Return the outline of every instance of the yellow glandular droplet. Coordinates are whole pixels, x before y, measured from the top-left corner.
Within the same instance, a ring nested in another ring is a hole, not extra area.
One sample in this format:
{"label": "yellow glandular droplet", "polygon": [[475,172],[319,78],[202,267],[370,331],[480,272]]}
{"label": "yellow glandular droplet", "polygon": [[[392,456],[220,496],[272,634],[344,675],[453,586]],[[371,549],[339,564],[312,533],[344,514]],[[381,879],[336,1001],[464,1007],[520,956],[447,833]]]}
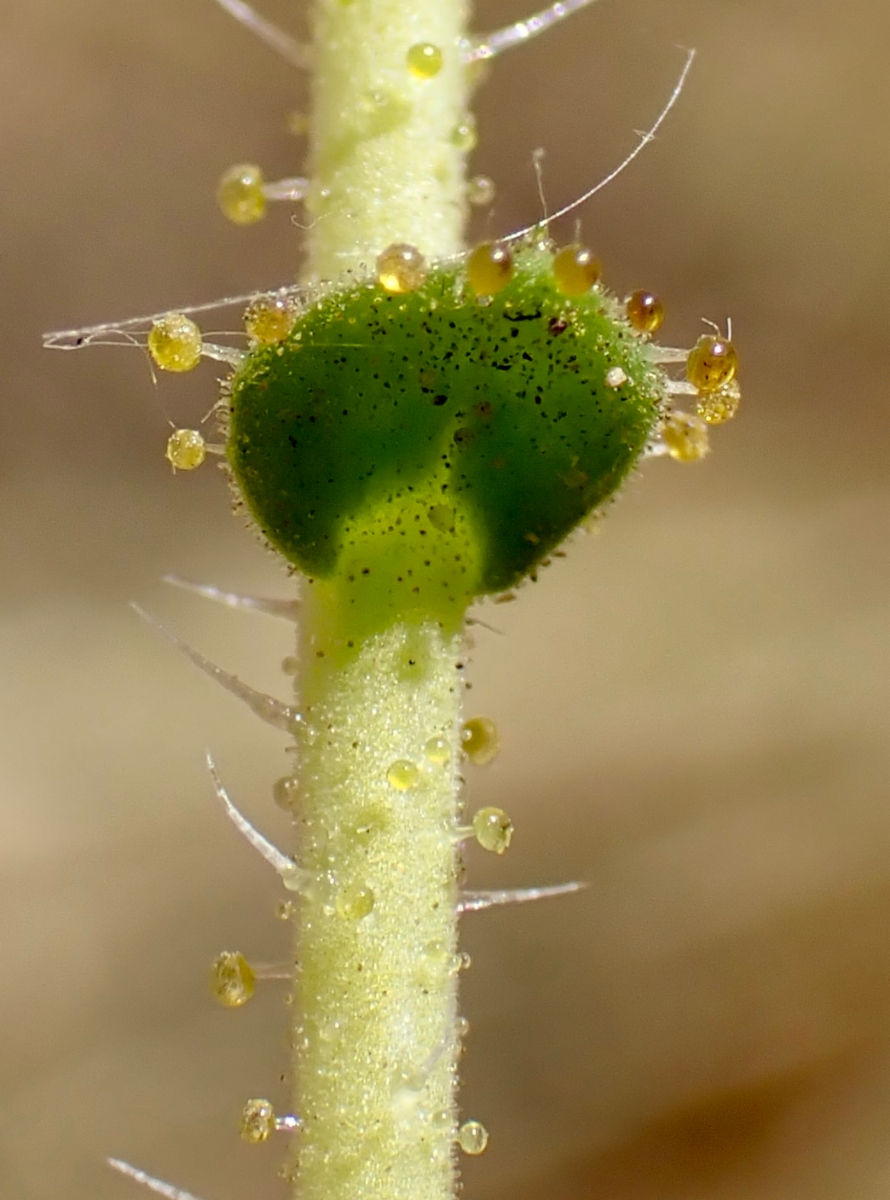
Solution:
{"label": "yellow glandular droplet", "polygon": [[626,315],[631,326],[639,333],[650,334],[656,332],[662,325],[664,318],[664,306],[658,297],[646,290],[638,290],[629,297],[626,303]]}
{"label": "yellow glandular droplet", "polygon": [[738,357],[736,349],[728,339],[712,335],[703,335],[689,354],[686,366],[687,378],[701,392],[716,390],[731,382],[735,376],[738,366]]}
{"label": "yellow glandular droplet", "polygon": [[153,323],[147,339],[147,347],[152,360],[160,369],[178,373],[190,371],[196,367],[200,361],[202,349],[202,337],[199,327],[183,313],[169,313],[156,319]]}
{"label": "yellow glandular droplet", "polygon": [[494,181],[486,175],[476,175],[467,182],[467,200],[472,206],[482,207],[490,205],[494,200],[496,192]]}
{"label": "yellow glandular droplet", "polygon": [[235,224],[244,225],[255,223],[264,217],[266,209],[266,198],[263,192],[264,181],[261,169],[256,164],[239,164],[232,167],[224,173],[218,186],[217,197],[220,208],[224,215]]}
{"label": "yellow glandular droplet", "polygon": [[165,456],[174,468],[180,470],[194,470],[204,462],[206,455],[206,445],[203,437],[199,431],[187,429],[174,430],[168,439],[165,452]]}
{"label": "yellow glandular droplet", "polygon": [[270,345],[284,340],[293,327],[296,315],[293,304],[287,297],[277,296],[256,301],[248,307],[244,315],[245,330],[253,341],[262,345]]}
{"label": "yellow glandular droplet", "polygon": [[427,278],[427,267],[424,257],[416,247],[403,243],[394,243],[383,250],[377,258],[377,278],[382,287],[389,292],[397,294],[412,292],[421,287]]}
{"label": "yellow glandular droplet", "polygon": [[458,1132],[458,1143],[462,1151],[469,1155],[478,1155],[484,1152],[488,1144],[489,1136],[485,1126],[473,1119],[462,1124]]}
{"label": "yellow glandular droplet", "polygon": [[497,854],[503,854],[509,846],[513,835],[513,825],[506,813],[498,807],[485,807],[476,812],[472,820],[472,828],[478,844],[484,849]]}
{"label": "yellow glandular droplet", "polygon": [[500,740],[497,727],[493,721],[484,717],[474,717],[464,723],[461,732],[461,740],[462,750],[472,764],[483,767],[493,761],[500,749]]}
{"label": "yellow glandular droplet", "polygon": [[286,811],[293,811],[299,790],[297,780],[291,776],[285,776],[276,781],[273,787],[273,799],[277,806]]}
{"label": "yellow glandular droplet", "polygon": [[700,461],[709,453],[708,427],[703,420],[695,415],[680,411],[674,411],[665,420],[661,435],[671,457],[680,462],[689,462]]}
{"label": "yellow glandular droplet", "polygon": [[249,1099],[242,1110],[240,1125],[241,1138],[251,1144],[256,1144],[266,1141],[275,1130],[275,1113],[272,1105],[267,1099]]}
{"label": "yellow glandular droplet", "polygon": [[424,747],[424,754],[427,760],[436,765],[442,765],[446,763],[450,756],[450,749],[448,741],[445,737],[439,736],[428,739]]}
{"label": "yellow glandular droplet", "polygon": [[696,412],[708,425],[720,425],[736,416],[741,397],[740,389],[737,381],[733,379],[729,383],[714,391],[706,392],[700,395],[696,405]]}
{"label": "yellow glandular droplet", "polygon": [[504,289],[512,280],[514,272],[513,260],[509,250],[506,246],[486,241],[477,246],[470,254],[467,261],[467,278],[469,286],[476,296],[492,296]]}
{"label": "yellow glandular droplet", "polygon": [[563,295],[578,296],[586,294],[599,280],[602,268],[600,263],[591,250],[578,244],[573,244],[559,251],[554,257],[552,271],[557,288]]}
{"label": "yellow glandular droplet", "polygon": [[374,892],[369,888],[364,886],[346,887],[336,893],[334,904],[337,915],[346,920],[355,921],[361,920],[372,912],[375,902]]}
{"label": "yellow glandular droplet", "polygon": [[468,153],[472,151],[477,145],[478,137],[475,119],[472,114],[467,113],[454,129],[451,136],[452,144],[462,151]]}
{"label": "yellow glandular droplet", "polygon": [[425,80],[433,78],[441,71],[443,63],[443,53],[439,47],[430,43],[417,43],[409,48],[406,57],[406,61],[410,74],[418,79]]}
{"label": "yellow glandular droplet", "polygon": [[223,952],[215,960],[211,969],[211,989],[218,1002],[228,1008],[241,1007],[251,999],[255,990],[255,975],[249,964],[240,952]]}
{"label": "yellow glandular droplet", "polygon": [[409,760],[402,759],[394,761],[389,767],[386,775],[387,781],[392,788],[401,792],[408,791],[416,787],[420,780],[420,771],[417,765]]}

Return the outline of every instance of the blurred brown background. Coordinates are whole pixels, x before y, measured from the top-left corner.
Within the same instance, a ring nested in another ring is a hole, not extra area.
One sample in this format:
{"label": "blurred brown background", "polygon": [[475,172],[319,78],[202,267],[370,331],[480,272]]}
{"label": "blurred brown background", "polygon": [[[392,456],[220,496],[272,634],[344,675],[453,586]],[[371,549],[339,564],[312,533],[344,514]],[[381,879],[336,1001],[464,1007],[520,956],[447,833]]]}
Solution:
{"label": "blurred brown background", "polygon": [[[703,318],[732,316],[743,359],[744,410],[702,466],[651,463],[604,525],[513,604],[488,613],[505,635],[479,634],[470,707],[500,722],[503,759],[469,780],[470,800],[504,804],[519,830],[506,860],[472,857],[477,886],[590,879],[585,896],[468,919],[466,1110],[491,1128],[490,1150],[464,1172],[473,1200],[883,1199],[890,1191],[890,808],[887,795],[887,629],[890,10],[884,0],[604,0],[540,43],[504,58],[479,97],[480,142],[473,166],[498,182],[496,212],[477,227],[502,233],[539,215],[530,152],[545,146],[545,190],[553,208],[608,172],[660,109],[690,44],[701,51],[687,90],[658,142],[582,214],[616,291],[651,286],[668,302],[667,342],[690,344]],[[261,227],[238,231],[218,217],[211,193],[230,162],[256,158],[271,176],[298,172],[304,147],[285,130],[285,113],[306,103],[303,82],[206,0],[5,0],[0,7],[0,130],[3,158],[0,719],[0,1195],[25,1200],[107,1200],[136,1194],[101,1165],[114,1152],[213,1200],[277,1197],[277,1147],[245,1147],[234,1128],[247,1095],[281,1095],[285,1016],[274,984],[240,1014],[215,1009],[205,990],[206,963],[225,946],[271,961],[285,950],[285,928],[272,918],[277,888],[215,809],[201,760],[210,745],[235,796],[266,831],[286,836],[268,789],[285,765],[282,743],[167,648],[126,607],[134,597],[227,667],[282,695],[289,630],[170,592],[158,580],[166,570],[244,590],[288,592],[284,575],[230,516],[217,470],[172,478],[162,455],[168,417],[193,424],[215,399],[213,368],[154,384],[138,352],[41,353],[39,332],[277,284],[293,275],[301,236],[282,208]],[[522,4],[480,0],[477,29],[525,14]],[[266,0],[263,11],[298,30],[304,18],[288,0]]]}

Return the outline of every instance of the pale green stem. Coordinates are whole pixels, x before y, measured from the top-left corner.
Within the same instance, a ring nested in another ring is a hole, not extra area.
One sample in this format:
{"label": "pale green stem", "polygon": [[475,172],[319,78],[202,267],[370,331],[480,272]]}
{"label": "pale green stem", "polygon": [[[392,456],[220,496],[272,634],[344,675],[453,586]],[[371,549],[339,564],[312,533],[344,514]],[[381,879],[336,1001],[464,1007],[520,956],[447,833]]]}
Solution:
{"label": "pale green stem", "polygon": [[305,1125],[295,1140],[294,1194],[304,1200],[446,1200],[453,1194],[454,1088],[459,1037],[456,1031],[456,978],[461,962],[456,950],[457,813],[462,636],[431,621],[400,622],[344,651],[350,628],[330,622],[336,603],[321,584],[306,586],[299,650],[302,662],[300,689],[305,723],[297,743],[299,862],[320,881],[297,903],[297,964],[293,1042],[294,1104]]}
{"label": "pale green stem", "polygon": [[[456,898],[462,630],[419,617],[397,620],[369,635],[368,622],[339,604],[336,584],[306,585],[301,615],[299,701],[306,720],[297,738],[297,857],[320,882],[298,901],[293,1040],[294,1106],[304,1125],[294,1138],[290,1174],[298,1200],[448,1200],[454,1193],[457,970]],[[465,118],[468,85],[457,47],[466,30],[463,0],[317,0],[314,11],[315,71],[312,114],[307,278],[335,278],[373,266],[377,254],[392,242],[413,244],[430,259],[453,255],[462,248],[466,152],[454,134]],[[408,51],[421,42],[442,49],[442,68],[433,78],[417,79],[408,68]]]}
{"label": "pale green stem", "polygon": [[[317,0],[314,8],[315,70],[311,127],[311,174],[308,278],[336,278],[346,271],[373,265],[376,255],[390,243],[410,243],[430,257],[449,256],[461,250],[465,209],[465,154],[456,133],[465,115],[468,99],[467,72],[461,62],[457,44],[466,32],[466,5],[458,0]],[[407,65],[408,49],[425,42],[442,50],[442,69],[431,79],[413,77]]]}

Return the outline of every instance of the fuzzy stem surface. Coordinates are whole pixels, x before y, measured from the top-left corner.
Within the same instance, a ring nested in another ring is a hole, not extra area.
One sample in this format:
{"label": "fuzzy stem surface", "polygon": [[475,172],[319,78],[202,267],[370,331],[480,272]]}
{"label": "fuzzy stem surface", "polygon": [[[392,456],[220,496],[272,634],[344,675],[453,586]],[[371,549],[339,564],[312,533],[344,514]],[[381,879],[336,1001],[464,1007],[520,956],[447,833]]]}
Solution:
{"label": "fuzzy stem surface", "polygon": [[[298,647],[302,668],[296,684],[304,721],[297,735],[297,858],[319,881],[298,903],[292,1035],[294,1110],[304,1122],[293,1143],[289,1174],[297,1200],[450,1200],[455,1192],[457,925],[458,826],[462,621],[448,628],[415,612],[370,633],[361,612],[351,617],[335,582],[305,586]],[[464,0],[316,0],[313,12],[314,76],[311,122],[307,279],[336,279],[370,269],[381,250],[393,243],[411,243],[430,259],[454,255],[462,249],[465,211],[465,148],[454,135],[467,114],[468,86],[458,47],[467,30]],[[440,71],[421,79],[409,69],[409,49],[424,42],[442,51]]]}
{"label": "fuzzy stem surface", "polygon": [[[464,0],[316,0],[313,17],[315,70],[310,135],[311,185],[307,202],[312,224],[309,235],[307,278],[337,279],[344,272],[373,266],[376,255],[390,243],[410,243],[428,257],[451,256],[461,250],[465,212],[465,154],[455,135],[468,104],[467,74],[457,46],[467,30]],[[408,67],[408,50],[424,43],[442,50],[441,69],[431,78],[417,78]]]}
{"label": "fuzzy stem surface", "polygon": [[445,632],[436,621],[404,620],[366,638],[350,639],[348,626],[330,616],[338,607],[323,585],[307,585],[300,639],[303,727],[298,738],[298,861],[318,879],[297,907],[297,962],[293,1056],[295,1109],[305,1124],[295,1140],[294,1195],[306,1200],[448,1200],[454,1189],[456,1034],[456,978],[460,963],[456,948],[457,826],[461,632]]}

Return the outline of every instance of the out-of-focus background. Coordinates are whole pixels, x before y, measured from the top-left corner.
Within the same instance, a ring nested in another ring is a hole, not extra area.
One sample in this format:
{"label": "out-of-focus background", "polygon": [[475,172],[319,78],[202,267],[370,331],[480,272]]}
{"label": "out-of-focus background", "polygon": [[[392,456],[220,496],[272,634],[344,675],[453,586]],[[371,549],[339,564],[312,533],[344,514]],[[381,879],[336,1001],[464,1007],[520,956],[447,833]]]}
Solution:
{"label": "out-of-focus background", "polygon": [[[689,345],[708,319],[732,318],[743,361],[744,408],[702,465],[649,464],[603,524],[513,604],[486,611],[503,635],[478,632],[469,709],[496,718],[504,737],[501,761],[469,778],[470,802],[503,804],[518,828],[507,858],[471,857],[477,887],[589,879],[584,896],[467,918],[465,1109],[491,1128],[489,1151],[464,1169],[472,1200],[873,1200],[890,1195],[890,804],[887,792],[888,413],[890,8],[881,0],[603,0],[548,37],[499,61],[479,97],[480,143],[472,164],[498,183],[493,215],[476,216],[477,231],[505,232],[539,216],[531,152],[545,146],[544,187],[553,208],[611,170],[664,103],[690,44],[700,52],[686,92],[657,142],[581,216],[616,291],[649,286],[667,302],[666,342]],[[219,815],[201,761],[210,745],[236,798],[267,832],[287,837],[269,787],[286,765],[282,742],[172,652],[126,606],[135,598],[228,669],[283,695],[287,627],[215,609],[160,584],[164,571],[247,591],[289,594],[286,577],[230,514],[224,481],[213,467],[173,478],[162,456],[169,420],[193,425],[216,398],[213,367],[155,384],[139,351],[40,352],[41,330],[132,315],[279,283],[295,273],[301,236],[284,207],[248,231],[226,225],[212,200],[217,175],[234,160],[259,160],[271,177],[299,172],[305,147],[286,129],[286,113],[306,108],[305,83],[206,0],[7,0],[0,12],[0,133],[3,165],[0,714],[0,1194],[13,1200],[109,1200],[134,1194],[101,1163],[115,1152],[212,1200],[278,1197],[277,1146],[245,1147],[235,1129],[247,1095],[283,1096],[285,1017],[277,984],[238,1014],[215,1008],[206,991],[206,964],[226,946],[270,962],[286,950],[274,882]],[[519,1],[479,0],[478,29],[526,14]],[[287,0],[266,0],[263,11],[299,33],[305,14]]]}

